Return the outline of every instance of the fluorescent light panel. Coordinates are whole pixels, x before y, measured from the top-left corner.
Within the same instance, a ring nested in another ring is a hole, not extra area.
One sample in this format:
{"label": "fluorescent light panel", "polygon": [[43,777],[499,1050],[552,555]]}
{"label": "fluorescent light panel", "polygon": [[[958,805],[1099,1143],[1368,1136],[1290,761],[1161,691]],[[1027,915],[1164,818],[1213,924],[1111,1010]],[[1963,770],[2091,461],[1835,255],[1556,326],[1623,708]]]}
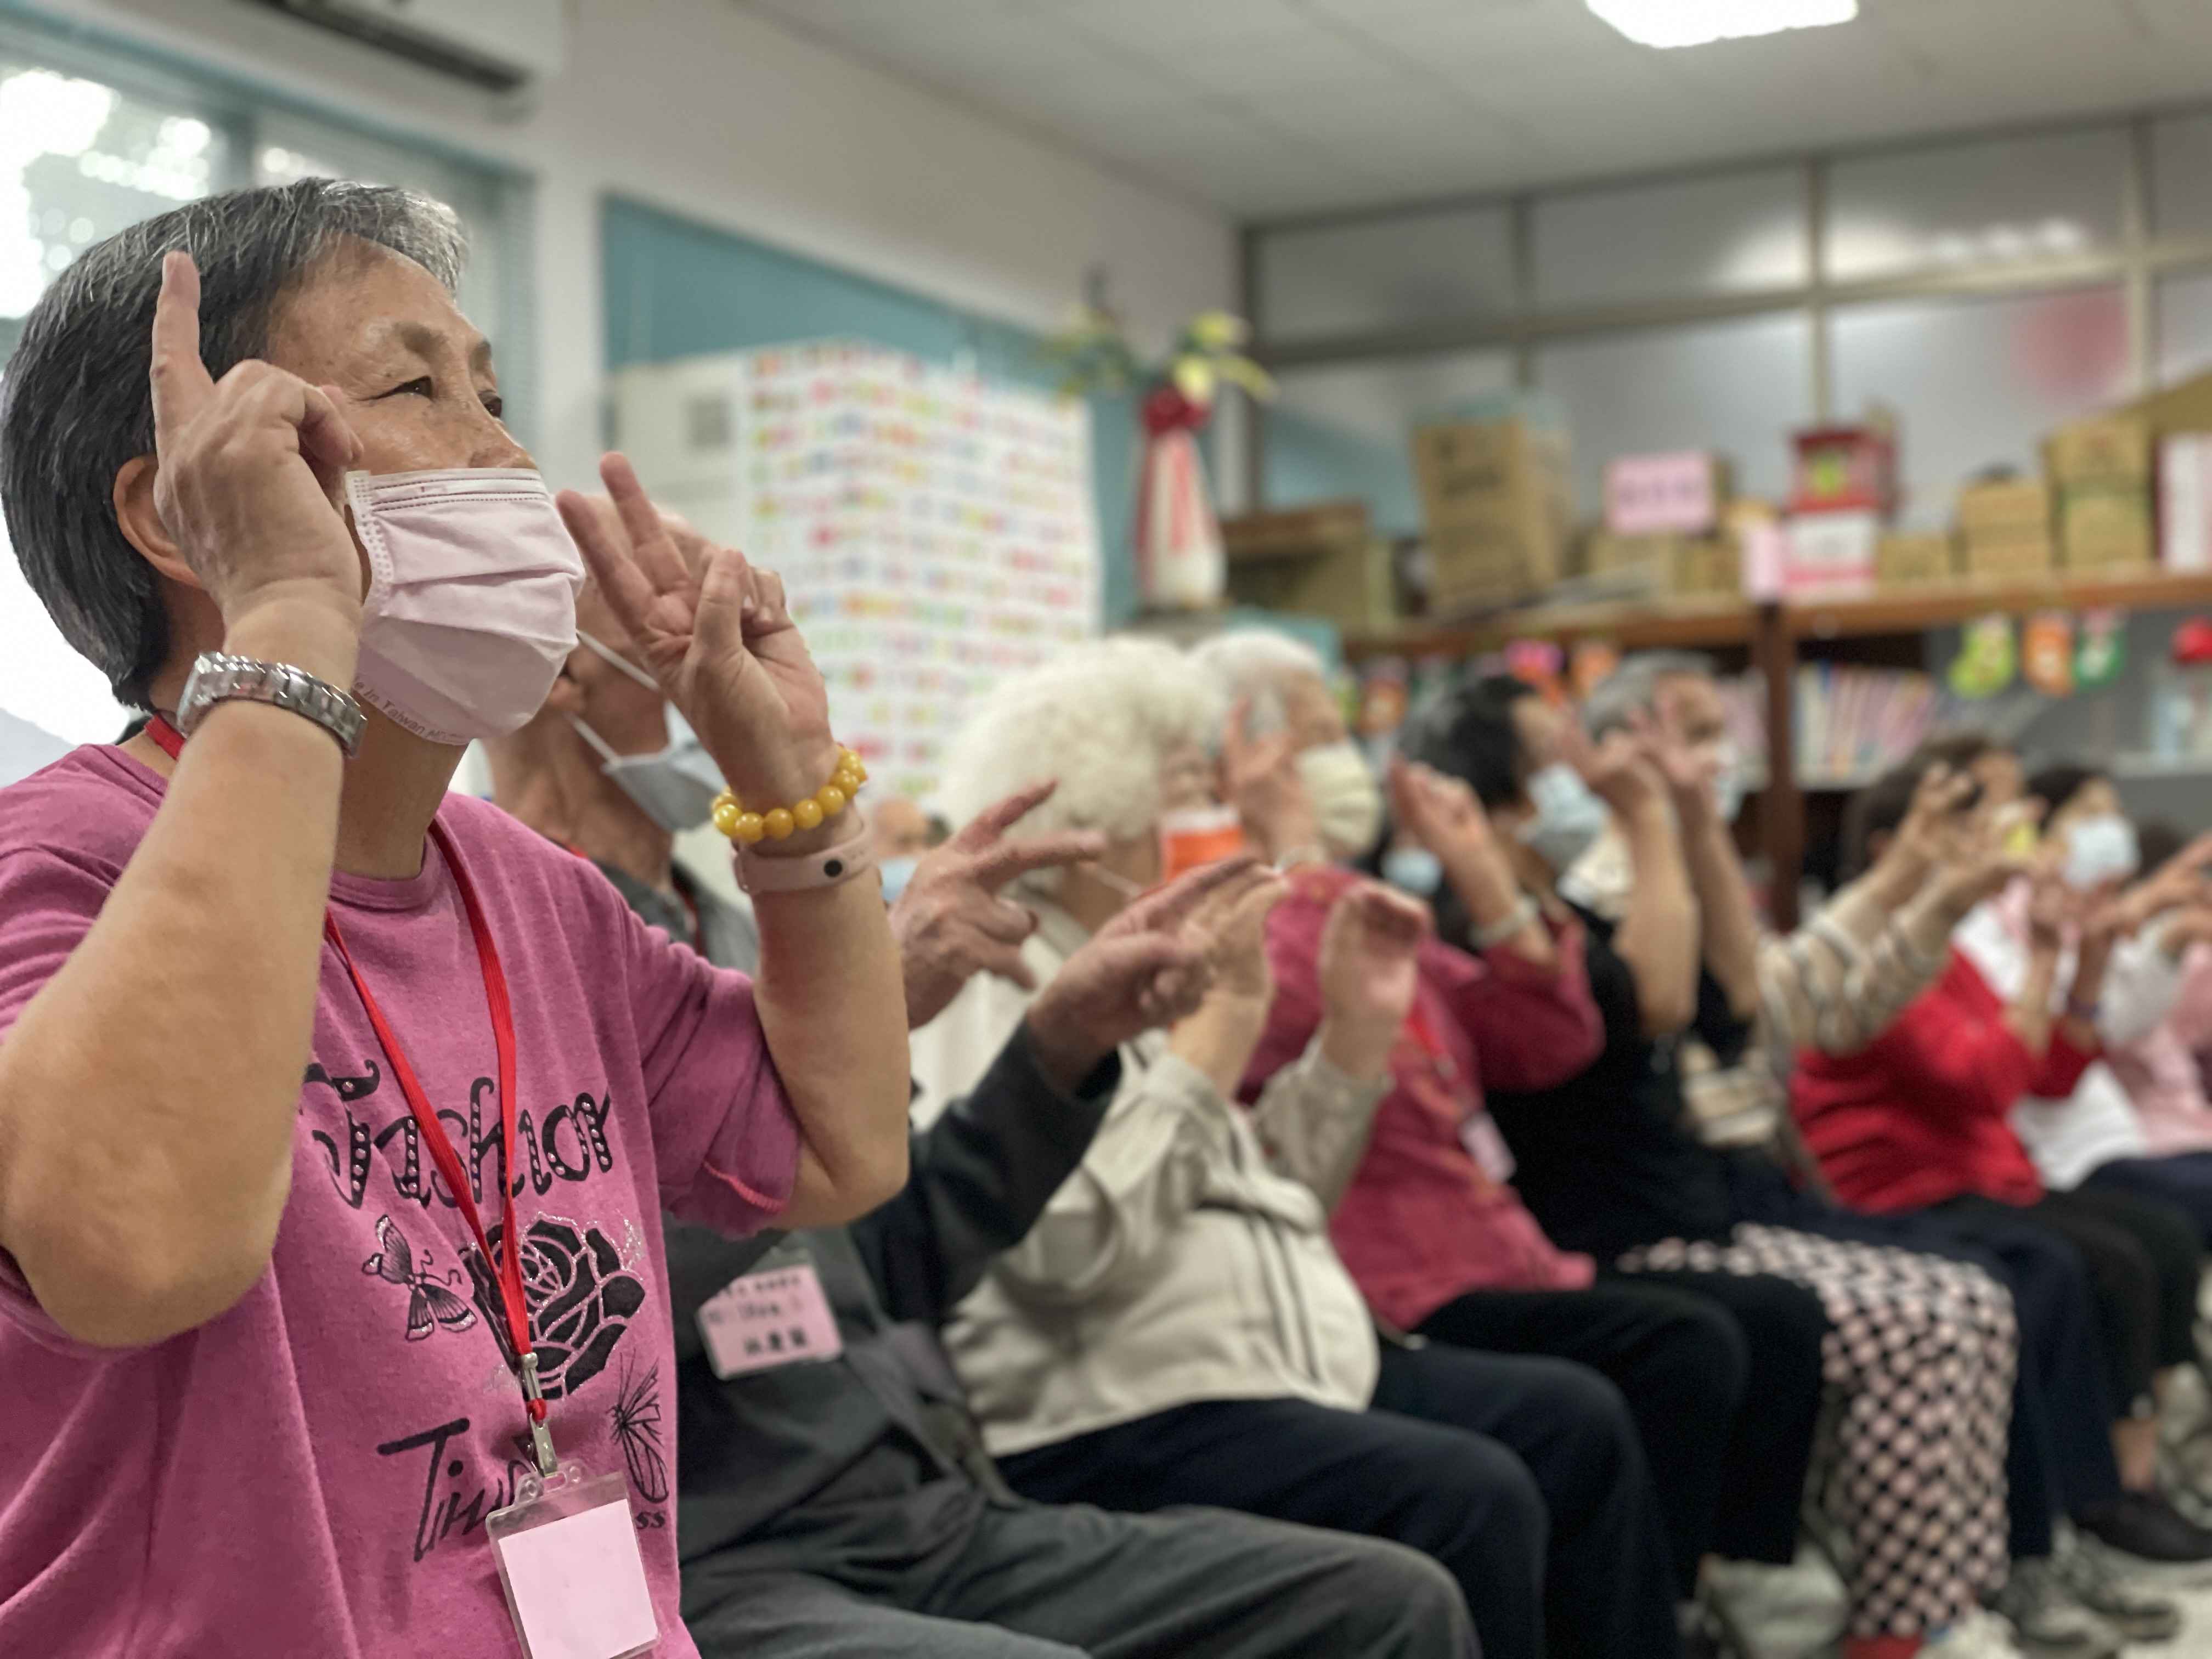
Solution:
{"label": "fluorescent light panel", "polygon": [[1850,21],[1858,15],[1858,0],[1585,0],[1589,10],[1635,42],[1656,48],[1680,47]]}

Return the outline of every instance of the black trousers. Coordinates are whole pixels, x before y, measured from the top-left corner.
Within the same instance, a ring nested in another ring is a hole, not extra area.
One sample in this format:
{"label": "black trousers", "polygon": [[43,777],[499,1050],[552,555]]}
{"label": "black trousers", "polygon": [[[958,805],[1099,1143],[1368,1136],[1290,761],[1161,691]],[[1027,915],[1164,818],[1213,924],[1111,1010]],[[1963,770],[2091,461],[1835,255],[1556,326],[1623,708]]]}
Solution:
{"label": "black trousers", "polygon": [[1617,1389],[1591,1370],[1559,1360],[1476,1353],[1438,1345],[1414,1350],[1386,1346],[1373,1407],[1359,1413],[1286,1399],[1196,1402],[1000,1461],[1015,1489],[1036,1500],[1142,1510],[1195,1502],[1389,1539],[1428,1553],[1459,1579],[1486,1659],[1665,1659],[1679,1651],[1669,1559],[1636,1430]]}
{"label": "black trousers", "polygon": [[1125,1516],[1085,1508],[994,1507],[920,1553],[890,1541],[869,1504],[855,1504],[842,1525],[729,1550],[684,1565],[686,1625],[706,1659],[1475,1659],[1476,1645],[1458,1589],[1437,1564],[1400,1546],[1208,1510]]}
{"label": "black trousers", "polygon": [[2212,1247],[2212,1152],[2112,1161],[2093,1170],[2082,1183],[2082,1189],[2118,1191],[2172,1205],[2187,1215],[2197,1228],[2200,1240]]}
{"label": "black trousers", "polygon": [[1671,1551],[1678,1595],[1694,1594],[1701,1559],[1712,1547],[1715,1516],[1752,1362],[1743,1329],[1721,1305],[1677,1288],[1615,1278],[1580,1291],[1474,1291],[1437,1309],[1419,1328],[1424,1336],[1458,1346],[1497,1352],[1545,1355],[1586,1365],[1616,1384],[1635,1419]]}
{"label": "black trousers", "polygon": [[1720,1309],[1741,1333],[1747,1362],[1741,1411],[1735,1413],[1720,1466],[1720,1497],[1711,1534],[1712,1551],[1730,1559],[1785,1565],[1795,1559],[1800,1520],[1824,1395],[1823,1344],[1831,1325],[1817,1294],[1802,1285],[1772,1275],[1662,1270],[1637,1272],[1634,1284],[1672,1288]]}
{"label": "black trousers", "polygon": [[2111,1401],[2123,1415],[2145,1415],[2154,1409],[2152,1380],[2158,1371],[2194,1358],[2193,1326],[2204,1252],[2194,1225],[2172,1206],[2122,1192],[2081,1188],[2072,1193],[2051,1193],[2032,1206],[2013,1206],[1975,1194],[1962,1195],[1929,1212],[1980,1243],[1994,1221],[2001,1230],[2024,1220],[2063,1238],[2080,1253],[2092,1281]]}

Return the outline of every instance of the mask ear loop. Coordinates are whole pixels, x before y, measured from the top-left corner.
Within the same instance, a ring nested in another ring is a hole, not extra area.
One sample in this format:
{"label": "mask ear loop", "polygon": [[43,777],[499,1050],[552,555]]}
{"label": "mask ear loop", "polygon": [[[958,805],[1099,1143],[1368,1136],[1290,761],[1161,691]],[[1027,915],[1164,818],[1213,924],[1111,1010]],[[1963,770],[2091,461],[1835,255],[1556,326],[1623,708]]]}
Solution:
{"label": "mask ear loop", "polygon": [[572,715],[570,720],[572,726],[601,759],[605,768],[612,768],[626,758],[616,751],[581,718]]}
{"label": "mask ear loop", "polygon": [[610,665],[650,690],[665,695],[659,681],[647,670],[635,664],[580,628],[577,631],[578,641]]}

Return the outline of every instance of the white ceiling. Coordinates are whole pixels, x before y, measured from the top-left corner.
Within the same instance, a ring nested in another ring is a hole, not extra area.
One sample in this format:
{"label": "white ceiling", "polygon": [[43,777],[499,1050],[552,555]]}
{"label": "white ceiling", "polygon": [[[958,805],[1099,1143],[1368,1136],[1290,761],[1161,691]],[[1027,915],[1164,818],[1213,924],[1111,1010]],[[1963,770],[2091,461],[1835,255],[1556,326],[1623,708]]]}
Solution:
{"label": "white ceiling", "polygon": [[1244,218],[1643,171],[1698,161],[2212,97],[2212,0],[1862,0],[1859,20],[1840,26],[1669,52],[1636,46],[1572,0],[732,0],[783,26],[1056,139],[1102,162]]}

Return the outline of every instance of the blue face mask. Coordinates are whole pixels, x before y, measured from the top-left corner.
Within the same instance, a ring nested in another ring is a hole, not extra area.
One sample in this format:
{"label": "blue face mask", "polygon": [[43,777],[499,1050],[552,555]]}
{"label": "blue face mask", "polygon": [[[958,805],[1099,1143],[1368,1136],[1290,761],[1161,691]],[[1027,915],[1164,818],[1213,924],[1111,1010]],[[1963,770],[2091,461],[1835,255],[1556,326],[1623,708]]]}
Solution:
{"label": "blue face mask", "polygon": [[910,881],[918,866],[919,859],[912,854],[889,858],[879,861],[878,869],[881,876],[884,897],[887,905],[896,902]]}
{"label": "blue face mask", "polygon": [[1527,793],[1536,813],[1519,831],[1520,839],[1548,864],[1555,875],[1565,875],[1604,832],[1609,822],[1608,810],[1573,768],[1557,762],[1537,771],[1528,780]]}
{"label": "blue face mask", "polygon": [[1382,875],[1389,884],[1411,895],[1425,899],[1433,896],[1442,885],[1443,870],[1439,858],[1425,847],[1411,846],[1394,848],[1384,854],[1381,865]]}

